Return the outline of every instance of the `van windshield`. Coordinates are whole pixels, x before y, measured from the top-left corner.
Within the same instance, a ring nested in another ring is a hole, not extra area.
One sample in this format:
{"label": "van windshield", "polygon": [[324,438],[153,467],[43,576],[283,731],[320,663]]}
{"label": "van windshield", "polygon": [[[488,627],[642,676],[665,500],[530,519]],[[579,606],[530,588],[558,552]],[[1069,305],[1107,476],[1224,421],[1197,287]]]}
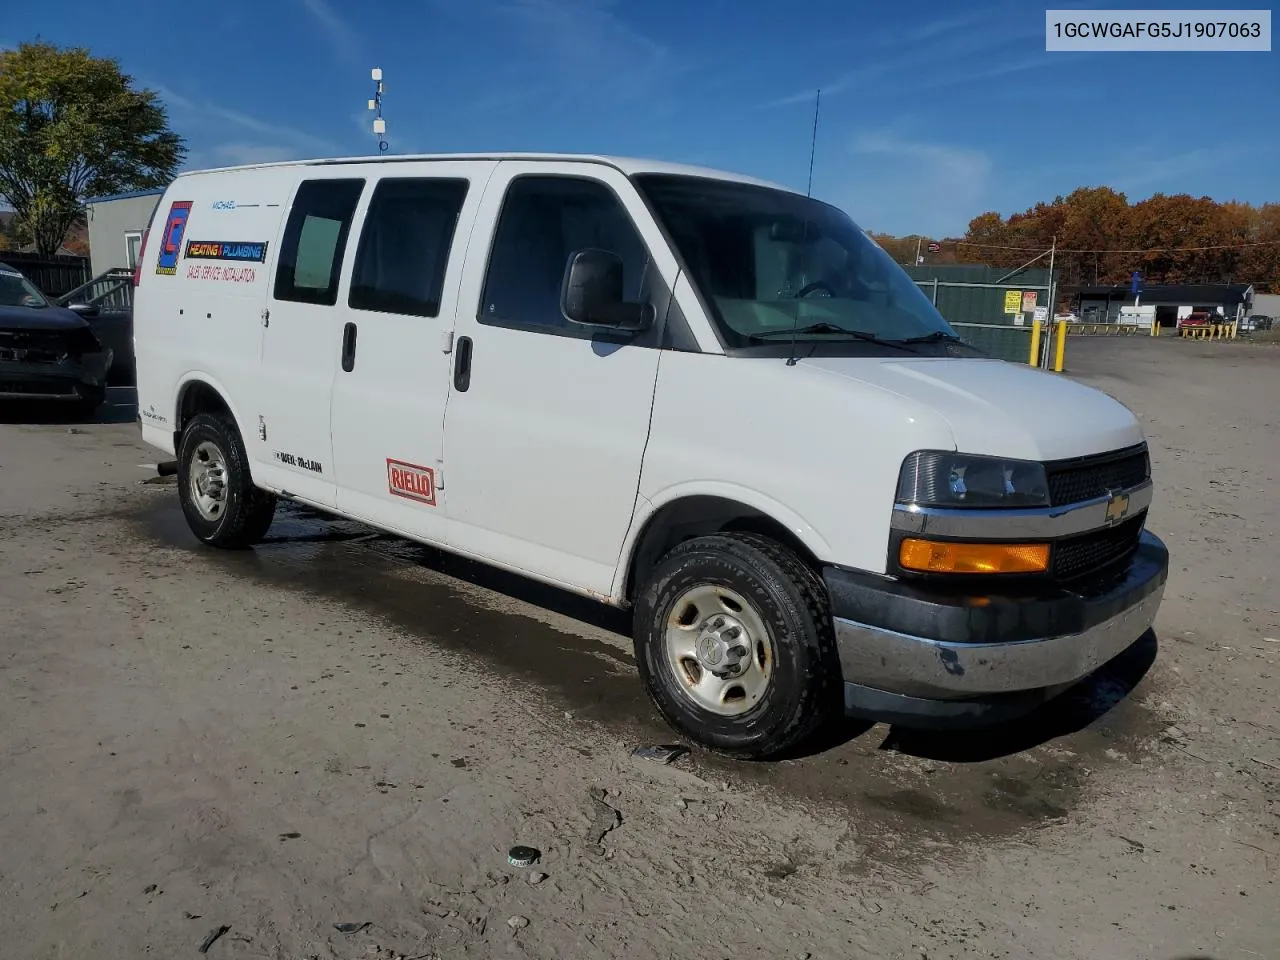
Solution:
{"label": "van windshield", "polygon": [[777,189],[692,176],[648,174],[633,177],[674,244],[729,348],[788,342],[794,329],[798,341],[873,340],[903,343],[959,338],[912,279],[842,211],[825,203]]}

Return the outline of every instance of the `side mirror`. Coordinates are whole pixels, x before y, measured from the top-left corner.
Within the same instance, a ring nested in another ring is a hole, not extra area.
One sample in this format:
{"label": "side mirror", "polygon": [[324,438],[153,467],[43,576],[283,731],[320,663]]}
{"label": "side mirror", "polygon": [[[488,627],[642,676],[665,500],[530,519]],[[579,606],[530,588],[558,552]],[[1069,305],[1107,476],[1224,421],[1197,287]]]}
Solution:
{"label": "side mirror", "polygon": [[623,297],[624,271],[621,258],[615,253],[599,249],[586,249],[577,252],[569,258],[562,289],[561,308],[566,318],[577,324],[632,331],[643,330],[653,323],[653,308],[647,303],[627,303]]}
{"label": "side mirror", "polygon": [[85,319],[91,319],[95,318],[99,315],[100,311],[98,306],[87,303],[74,303],[68,305],[68,309]]}

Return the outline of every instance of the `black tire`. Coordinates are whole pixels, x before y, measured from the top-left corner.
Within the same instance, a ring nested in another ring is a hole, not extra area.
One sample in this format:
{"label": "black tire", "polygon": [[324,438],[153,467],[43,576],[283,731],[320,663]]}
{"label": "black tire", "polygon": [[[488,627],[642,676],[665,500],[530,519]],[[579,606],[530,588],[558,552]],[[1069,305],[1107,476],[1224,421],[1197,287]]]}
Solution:
{"label": "black tire", "polygon": [[[277,501],[275,496],[254,486],[243,441],[234,422],[226,415],[198,414],[184,428],[178,451],[177,472],[179,496],[184,515],[191,530],[202,542],[218,548],[244,549],[260,541],[271,525]],[[202,444],[211,444],[220,454],[225,465],[222,503],[213,517],[204,516],[195,498],[192,480],[193,463]]]}
{"label": "black tire", "polygon": [[[790,550],[767,538],[749,534],[716,534],[682,542],[659,562],[638,594],[635,612],[635,649],[640,673],[652,700],[667,721],[695,742],[714,751],[745,759],[763,759],[792,752],[835,715],[841,703],[842,681],[827,595],[820,578]],[[666,655],[666,626],[681,613],[674,606],[690,590],[701,585],[727,587],[750,604],[768,632],[772,651],[772,676],[761,698],[745,712],[729,718],[701,706],[683,689],[684,682]]]}

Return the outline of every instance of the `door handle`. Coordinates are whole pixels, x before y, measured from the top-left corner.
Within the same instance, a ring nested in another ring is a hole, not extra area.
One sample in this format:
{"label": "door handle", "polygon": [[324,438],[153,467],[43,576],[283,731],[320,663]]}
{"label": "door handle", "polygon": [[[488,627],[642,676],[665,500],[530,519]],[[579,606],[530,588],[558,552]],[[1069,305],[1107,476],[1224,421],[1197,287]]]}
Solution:
{"label": "door handle", "polygon": [[342,369],[346,372],[350,372],[354,369],[357,332],[355,323],[347,322],[344,327],[342,346]]}
{"label": "door handle", "polygon": [[464,336],[457,339],[455,351],[454,388],[460,392],[465,392],[469,387],[471,369],[472,341],[470,337]]}

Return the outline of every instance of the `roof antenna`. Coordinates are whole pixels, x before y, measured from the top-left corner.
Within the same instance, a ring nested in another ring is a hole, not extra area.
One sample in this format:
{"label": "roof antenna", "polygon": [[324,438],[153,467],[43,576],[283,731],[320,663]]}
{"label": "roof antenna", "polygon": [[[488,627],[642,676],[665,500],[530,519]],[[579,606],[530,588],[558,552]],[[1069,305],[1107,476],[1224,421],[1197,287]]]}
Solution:
{"label": "roof antenna", "polygon": [[[806,197],[812,197],[812,184],[819,114],[821,91],[819,87],[816,94],[811,143],[808,183],[806,191]],[[787,362],[787,366],[793,366],[797,363],[796,354],[796,336],[799,319],[799,312],[798,307],[793,317],[790,354]]]}
{"label": "roof antenna", "polygon": [[818,124],[821,90],[818,88],[815,100],[815,108],[812,133],[810,162],[809,169],[809,175],[806,196],[811,196],[814,164],[814,159],[816,151],[816,139]]}
{"label": "roof antenna", "polygon": [[382,113],[382,106],[384,90],[383,79],[383,72],[381,68],[372,68],[371,73],[371,78],[375,85],[373,98],[368,100],[368,109],[375,112],[375,118],[373,122],[373,132],[378,138],[379,155],[383,154],[389,149],[389,145],[385,138],[386,130],[386,123]]}

